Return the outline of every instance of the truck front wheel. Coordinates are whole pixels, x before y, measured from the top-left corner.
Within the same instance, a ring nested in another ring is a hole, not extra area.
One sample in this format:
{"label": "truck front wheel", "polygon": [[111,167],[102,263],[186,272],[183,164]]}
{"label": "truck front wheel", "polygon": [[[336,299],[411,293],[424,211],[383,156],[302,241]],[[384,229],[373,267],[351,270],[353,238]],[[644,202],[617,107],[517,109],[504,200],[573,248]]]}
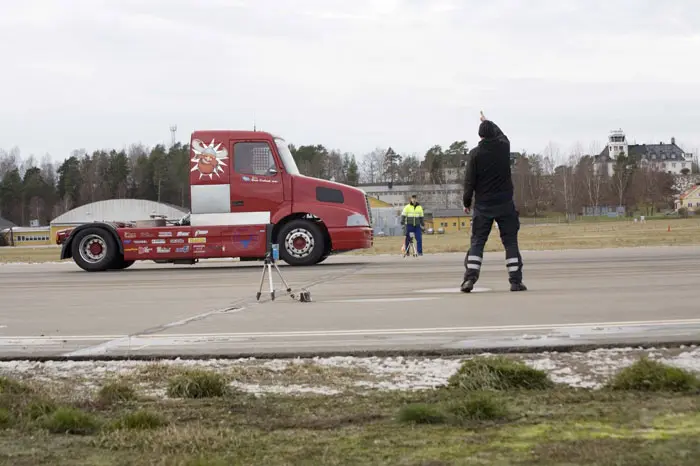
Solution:
{"label": "truck front wheel", "polygon": [[297,266],[302,266],[313,265],[319,262],[325,251],[324,237],[320,227],[316,223],[306,220],[293,220],[282,227],[277,238],[279,245],[280,258],[290,265]]}
{"label": "truck front wheel", "polygon": [[79,231],[72,242],[72,255],[76,264],[84,270],[89,271],[104,271],[110,269],[117,260],[119,252],[116,241],[111,233],[102,228],[94,227]]}

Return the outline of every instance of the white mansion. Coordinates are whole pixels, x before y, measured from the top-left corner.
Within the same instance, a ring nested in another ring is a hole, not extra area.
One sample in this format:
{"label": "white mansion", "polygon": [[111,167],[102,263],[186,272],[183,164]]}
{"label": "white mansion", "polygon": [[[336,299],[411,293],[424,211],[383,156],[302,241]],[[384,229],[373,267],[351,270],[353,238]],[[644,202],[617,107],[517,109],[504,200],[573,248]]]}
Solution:
{"label": "white mansion", "polygon": [[657,144],[628,144],[624,131],[620,129],[611,131],[606,148],[596,157],[597,166],[605,166],[610,177],[614,174],[614,162],[618,155],[639,156],[642,163],[656,169],[676,175],[690,173],[692,165],[692,154],[686,153],[676,145],[675,138],[671,138],[671,144],[661,142]]}

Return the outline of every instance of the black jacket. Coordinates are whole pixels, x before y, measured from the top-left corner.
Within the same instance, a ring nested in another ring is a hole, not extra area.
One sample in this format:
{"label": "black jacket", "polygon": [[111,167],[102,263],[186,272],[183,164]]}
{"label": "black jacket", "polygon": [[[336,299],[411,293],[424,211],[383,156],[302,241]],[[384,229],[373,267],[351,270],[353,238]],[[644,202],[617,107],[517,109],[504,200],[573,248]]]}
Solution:
{"label": "black jacket", "polygon": [[484,131],[486,137],[479,142],[478,146],[468,153],[464,183],[463,206],[472,208],[472,197],[475,197],[475,206],[493,206],[503,204],[513,200],[513,186],[510,165],[510,141],[495,123],[488,121],[483,122],[480,131]]}

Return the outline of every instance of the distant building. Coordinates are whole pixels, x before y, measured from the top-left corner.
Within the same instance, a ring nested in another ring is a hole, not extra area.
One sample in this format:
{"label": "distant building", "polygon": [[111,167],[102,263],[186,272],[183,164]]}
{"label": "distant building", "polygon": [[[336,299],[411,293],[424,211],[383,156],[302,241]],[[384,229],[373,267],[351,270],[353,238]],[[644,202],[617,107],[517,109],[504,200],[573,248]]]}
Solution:
{"label": "distant building", "polygon": [[63,229],[73,228],[81,224],[99,221],[114,221],[133,222],[143,220],[150,220],[152,215],[163,216],[167,219],[173,220],[181,218],[188,213],[186,209],[168,204],[141,199],[109,199],[80,206],[57,217],[50,222],[50,238],[55,238],[56,232]]}
{"label": "distant building", "polygon": [[15,227],[16,225],[12,222],[4,218],[0,217],[0,230],[2,230],[6,228]]}
{"label": "distant building", "polygon": [[462,204],[462,195],[463,189],[462,184],[458,183],[442,184],[444,185],[430,184],[423,185],[415,184],[406,184],[406,185],[383,183],[384,184],[367,185],[359,186],[365,191],[367,195],[380,200],[394,207],[403,208],[410,200],[411,195],[416,194],[419,202],[423,205],[424,209],[433,209],[460,208]]}
{"label": "distant building", "polygon": [[676,145],[675,138],[671,137],[671,143],[667,144],[663,142],[656,144],[629,144],[625,134],[622,129],[611,131],[608,140],[608,144],[596,158],[596,170],[605,169],[610,177],[614,174],[615,161],[619,155],[635,157],[639,157],[643,165],[661,171],[676,175],[689,173],[692,168],[692,154],[686,153]]}
{"label": "distant building", "polygon": [[429,214],[427,216],[425,224],[427,229],[432,229],[436,232],[452,233],[470,229],[471,217],[465,213],[463,209],[443,209],[441,210],[436,210]]}
{"label": "distant building", "polygon": [[683,192],[675,202],[675,209],[676,211],[681,208],[685,208],[690,211],[694,211],[700,207],[700,184],[698,184]]}

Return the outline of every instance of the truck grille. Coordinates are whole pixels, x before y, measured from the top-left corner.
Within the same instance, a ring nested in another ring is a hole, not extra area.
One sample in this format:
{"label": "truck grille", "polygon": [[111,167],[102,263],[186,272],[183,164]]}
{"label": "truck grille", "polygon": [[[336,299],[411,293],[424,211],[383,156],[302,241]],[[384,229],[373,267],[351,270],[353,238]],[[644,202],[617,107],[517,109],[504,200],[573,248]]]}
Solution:
{"label": "truck grille", "polygon": [[370,204],[369,197],[366,193],[365,195],[366,203],[368,215],[368,218],[370,226],[374,225],[373,224],[372,212]]}

